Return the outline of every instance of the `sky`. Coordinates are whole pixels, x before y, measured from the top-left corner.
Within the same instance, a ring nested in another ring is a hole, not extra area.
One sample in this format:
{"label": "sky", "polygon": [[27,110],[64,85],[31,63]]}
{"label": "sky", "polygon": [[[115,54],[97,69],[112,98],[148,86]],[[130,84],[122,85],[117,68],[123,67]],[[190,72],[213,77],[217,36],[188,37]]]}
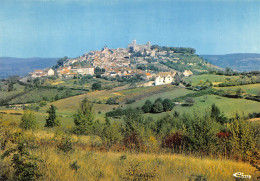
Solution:
{"label": "sky", "polygon": [[140,44],[145,44],[148,40],[152,44],[156,44],[164,46],[183,47],[191,47],[196,49],[198,54],[217,54],[240,53],[260,53],[260,0],[0,0],[0,57],[6,56],[26,58],[29,57],[60,57],[67,56],[71,58],[77,57],[89,51],[102,49],[105,45],[112,48],[126,47],[134,39]]}

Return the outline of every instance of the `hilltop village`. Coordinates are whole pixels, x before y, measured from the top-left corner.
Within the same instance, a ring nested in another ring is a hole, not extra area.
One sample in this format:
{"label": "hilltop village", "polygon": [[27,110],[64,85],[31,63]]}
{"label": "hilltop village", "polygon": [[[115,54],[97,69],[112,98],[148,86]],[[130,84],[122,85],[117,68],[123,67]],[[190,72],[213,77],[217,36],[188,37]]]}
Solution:
{"label": "hilltop village", "polygon": [[[174,78],[176,75],[181,76],[191,76],[193,73],[190,67],[195,66],[199,63],[202,64],[206,62],[186,62],[181,59],[180,55],[188,54],[192,54],[194,53],[193,49],[185,48],[171,48],[161,47],[157,45],[152,45],[149,41],[143,45],[138,45],[134,39],[133,42],[125,48],[110,49],[105,46],[101,51],[91,51],[82,55],[82,56],[75,58],[68,58],[66,57],[59,59],[56,66],[43,70],[36,70],[29,75],[33,78],[51,76],[56,76],[63,79],[74,78],[80,76],[90,75],[92,76],[97,75],[100,77],[117,77],[130,78],[134,76],[139,75],[143,80],[147,82],[147,86],[167,84],[174,82]],[[169,61],[171,64],[182,65],[188,69],[178,70],[168,66]]]}

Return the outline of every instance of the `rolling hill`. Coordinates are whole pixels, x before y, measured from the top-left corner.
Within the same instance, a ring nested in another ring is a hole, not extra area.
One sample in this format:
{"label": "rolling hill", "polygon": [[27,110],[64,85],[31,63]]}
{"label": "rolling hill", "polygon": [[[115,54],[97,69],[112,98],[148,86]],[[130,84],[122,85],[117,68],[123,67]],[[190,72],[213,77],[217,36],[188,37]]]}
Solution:
{"label": "rolling hill", "polygon": [[0,57],[0,78],[5,78],[11,75],[16,75],[23,76],[36,69],[43,69],[49,67],[51,67],[56,63],[57,59],[58,58],[41,58],[37,57],[31,58],[24,58],[4,57]]}
{"label": "rolling hill", "polygon": [[234,53],[236,54],[217,55],[199,55],[209,62],[220,67],[224,68],[229,67],[235,70],[243,72],[244,71],[259,71],[260,69],[260,54],[252,53]]}

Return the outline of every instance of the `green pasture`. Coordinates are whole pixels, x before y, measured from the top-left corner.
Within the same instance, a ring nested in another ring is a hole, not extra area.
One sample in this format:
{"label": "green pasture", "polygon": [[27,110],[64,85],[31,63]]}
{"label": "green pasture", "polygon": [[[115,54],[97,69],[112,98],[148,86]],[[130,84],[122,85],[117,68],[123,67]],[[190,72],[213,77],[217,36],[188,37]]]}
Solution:
{"label": "green pasture", "polygon": [[240,88],[245,91],[245,93],[251,94],[254,95],[259,95],[260,93],[260,84],[251,84],[247,85],[241,85],[237,86],[225,87],[216,87],[216,89],[221,90],[229,91],[234,92],[238,89]]}
{"label": "green pasture", "polygon": [[183,78],[186,82],[190,82],[191,80],[193,86],[194,85],[200,85],[200,81],[205,82],[207,80],[211,81],[212,83],[217,82],[222,82],[226,80],[226,78],[236,79],[239,77],[237,76],[229,76],[221,75],[207,74],[203,74],[201,75],[195,75],[188,77]]}

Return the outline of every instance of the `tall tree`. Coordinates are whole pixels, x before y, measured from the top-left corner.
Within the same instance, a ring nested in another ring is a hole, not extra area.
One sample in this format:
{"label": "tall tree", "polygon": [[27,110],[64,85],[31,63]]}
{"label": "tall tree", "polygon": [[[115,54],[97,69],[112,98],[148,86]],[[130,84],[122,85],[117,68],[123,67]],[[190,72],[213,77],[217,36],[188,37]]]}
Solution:
{"label": "tall tree", "polygon": [[75,131],[78,134],[86,134],[90,131],[91,127],[93,124],[94,117],[93,108],[93,104],[89,101],[86,99],[84,99],[81,104],[79,109],[78,110],[77,114],[74,115]]}
{"label": "tall tree", "polygon": [[169,99],[164,99],[162,105],[163,103],[163,110],[166,111],[171,111],[173,109],[174,105],[174,103]]}
{"label": "tall tree", "polygon": [[163,105],[161,101],[160,100],[156,100],[158,101],[155,101],[152,108],[152,112],[156,113],[160,113],[163,112]]}
{"label": "tall tree", "polygon": [[60,126],[60,121],[57,117],[56,114],[56,110],[57,108],[53,105],[51,105],[49,109],[47,111],[48,115],[49,113],[47,120],[46,118],[46,122],[45,127],[49,127]]}
{"label": "tall tree", "polygon": [[146,100],[145,104],[142,106],[142,109],[144,113],[148,113],[151,112],[152,106],[152,102],[150,100]]}

